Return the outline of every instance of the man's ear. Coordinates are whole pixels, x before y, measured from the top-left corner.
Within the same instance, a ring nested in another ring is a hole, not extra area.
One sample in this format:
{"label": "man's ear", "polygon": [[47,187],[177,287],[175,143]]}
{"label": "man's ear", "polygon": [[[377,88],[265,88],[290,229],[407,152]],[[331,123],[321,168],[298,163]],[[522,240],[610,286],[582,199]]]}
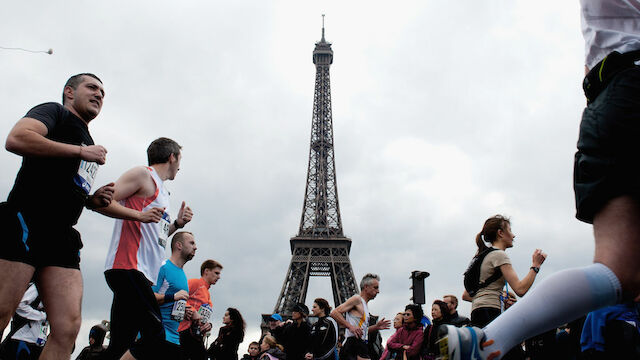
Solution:
{"label": "man's ear", "polygon": [[63,91],[66,101],[73,100],[75,90],[70,86],[65,86],[64,91]]}

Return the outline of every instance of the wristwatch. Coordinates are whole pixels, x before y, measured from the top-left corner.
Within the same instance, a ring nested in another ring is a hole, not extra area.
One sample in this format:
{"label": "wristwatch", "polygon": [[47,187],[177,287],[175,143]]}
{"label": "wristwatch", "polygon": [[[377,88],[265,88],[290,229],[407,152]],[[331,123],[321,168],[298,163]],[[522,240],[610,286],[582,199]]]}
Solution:
{"label": "wristwatch", "polygon": [[529,268],[535,272],[535,273],[539,273],[540,269],[541,268],[537,267],[532,266],[532,267]]}

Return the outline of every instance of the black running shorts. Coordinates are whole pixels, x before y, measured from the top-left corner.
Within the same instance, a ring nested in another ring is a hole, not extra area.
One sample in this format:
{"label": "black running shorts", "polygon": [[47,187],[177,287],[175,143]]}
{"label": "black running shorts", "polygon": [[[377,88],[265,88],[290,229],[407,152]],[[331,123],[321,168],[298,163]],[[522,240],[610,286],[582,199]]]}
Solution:
{"label": "black running shorts", "polygon": [[574,185],[576,204],[576,218],[591,224],[594,217],[609,200],[621,196],[630,196],[638,199],[640,195],[640,171],[636,168],[640,159],[640,82],[640,65],[622,71],[615,76],[606,88],[583,112],[578,143],[578,150],[575,156],[574,171]]}
{"label": "black running shorts", "polygon": [[341,348],[339,356],[340,360],[355,360],[359,357],[367,359],[370,359],[367,343],[361,339],[352,336],[347,338],[342,348]]}
{"label": "black running shorts", "polygon": [[75,269],[79,269],[80,259],[80,250],[82,246],[80,234],[72,227],[49,222],[44,216],[38,217],[20,212],[7,203],[0,203],[0,228],[4,230],[0,238],[0,259],[28,264],[36,268],[40,268],[48,266],[55,266]]}

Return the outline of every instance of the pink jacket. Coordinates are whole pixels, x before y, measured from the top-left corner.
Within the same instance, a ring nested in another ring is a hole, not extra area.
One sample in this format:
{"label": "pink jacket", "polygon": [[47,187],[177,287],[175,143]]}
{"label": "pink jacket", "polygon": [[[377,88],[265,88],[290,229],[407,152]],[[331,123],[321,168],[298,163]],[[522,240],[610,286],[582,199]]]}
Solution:
{"label": "pink jacket", "polygon": [[407,358],[410,359],[414,358],[418,359],[423,340],[423,330],[421,326],[414,329],[408,329],[405,327],[400,328],[387,340],[387,347],[382,355],[381,360],[387,359],[390,351],[397,350],[401,350],[404,345],[409,345],[409,349],[407,351]]}

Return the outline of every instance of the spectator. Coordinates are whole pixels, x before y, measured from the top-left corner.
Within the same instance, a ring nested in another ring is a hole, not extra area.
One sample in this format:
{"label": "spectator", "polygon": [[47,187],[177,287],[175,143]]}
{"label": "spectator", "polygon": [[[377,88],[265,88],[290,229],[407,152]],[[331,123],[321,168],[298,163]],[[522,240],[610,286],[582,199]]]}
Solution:
{"label": "spectator", "polygon": [[274,336],[273,331],[282,325],[283,320],[282,316],[276,313],[274,313],[268,318],[267,325],[269,329],[269,334]]}
{"label": "spectator", "polygon": [[450,315],[448,324],[453,325],[457,327],[466,326],[470,324],[470,319],[466,317],[459,315],[457,311],[458,301],[457,297],[453,295],[444,295],[443,300],[448,306]]}
{"label": "spectator", "polygon": [[228,308],[223,317],[223,321],[224,326],[220,328],[218,337],[208,349],[208,354],[211,360],[237,360],[238,358],[237,352],[239,344],[244,340],[244,333],[246,325],[239,311],[234,308]]}
{"label": "spectator", "polygon": [[243,355],[242,360],[257,360],[259,359],[260,351],[260,344],[254,341],[249,344],[248,350],[248,354]]}
{"label": "spectator", "polygon": [[371,315],[369,319],[369,326],[371,327],[371,331],[369,331],[369,339],[367,343],[367,347],[369,352],[370,360],[379,360],[384,350],[384,347],[382,343],[382,338],[379,330],[373,326],[378,322],[379,316]]}
{"label": "spectator", "polygon": [[285,323],[276,328],[272,331],[279,343],[283,345],[288,360],[303,360],[309,346],[311,327],[306,320],[309,312],[307,306],[302,303],[298,303],[293,307],[292,312],[291,319]]}
{"label": "spectator", "polygon": [[334,319],[328,316],[331,311],[328,301],[322,298],[318,298],[314,300],[312,308],[312,315],[318,317],[318,321],[311,327],[310,346],[304,358],[308,360],[316,360],[335,359],[335,352],[338,339],[338,326]]}
{"label": "spectator", "polygon": [[432,305],[431,316],[432,314],[432,324],[428,326],[424,331],[422,349],[423,359],[435,359],[435,356],[440,352],[437,349],[436,341],[438,340],[438,333],[440,327],[448,322],[449,318],[449,309],[447,304],[440,300],[435,300]]}
{"label": "spectator", "polygon": [[91,329],[89,335],[89,346],[84,348],[76,359],[77,360],[94,360],[101,359],[102,355],[106,348],[103,344],[106,333],[105,328],[101,325],[94,325]]}
{"label": "spectator", "polygon": [[261,353],[260,360],[283,360],[287,359],[287,357],[283,350],[283,346],[276,342],[276,338],[270,335],[266,335],[262,340],[260,347]]}
{"label": "spectator", "polygon": [[638,303],[628,302],[599,309],[588,314],[583,327],[581,339],[582,358],[586,360],[623,359],[640,359],[640,319],[638,313]]}
{"label": "spectator", "polygon": [[[536,249],[532,256],[532,264],[526,276],[520,281],[505,250],[513,246],[515,236],[511,230],[510,220],[504,216],[496,215],[486,220],[482,230],[476,237],[476,243],[478,247],[478,255],[490,249],[482,263],[480,269],[480,283],[484,282],[495,274],[502,273],[500,277],[483,287],[471,298],[465,289],[463,299],[472,301],[471,324],[482,329],[505,309],[501,300],[502,296],[502,287],[508,283],[518,296],[523,296],[530,288],[546,256],[540,249]],[[493,250],[486,246],[485,242],[490,242]]]}
{"label": "spectator", "polygon": [[394,334],[390,336],[388,340],[387,341],[387,346],[382,354],[380,358],[382,359],[386,359],[388,358],[389,348],[389,343],[393,341],[398,332],[399,329],[403,327],[403,322],[404,312],[399,312],[394,318],[392,324],[393,322],[393,328],[396,330]]}
{"label": "spectator", "polygon": [[387,343],[387,355],[381,360],[390,359],[402,359],[406,357],[407,360],[420,360],[421,347],[423,342],[423,331],[421,321],[423,315],[423,311],[420,305],[410,304],[405,307],[405,311],[403,315],[403,327],[399,328],[394,335]]}
{"label": "spectator", "polygon": [[0,359],[38,359],[41,353],[47,339],[48,329],[47,315],[35,284],[32,281],[25,292],[16,310],[11,323],[11,328],[0,348]]}

